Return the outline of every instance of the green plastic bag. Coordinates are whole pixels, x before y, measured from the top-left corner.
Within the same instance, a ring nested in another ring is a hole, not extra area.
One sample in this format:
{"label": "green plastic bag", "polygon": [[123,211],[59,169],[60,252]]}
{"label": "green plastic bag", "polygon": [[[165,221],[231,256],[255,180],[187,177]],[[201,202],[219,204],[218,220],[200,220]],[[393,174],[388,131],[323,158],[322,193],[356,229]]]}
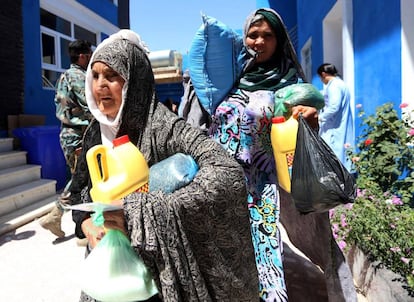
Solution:
{"label": "green plastic bag", "polygon": [[110,229],[92,251],[84,261],[83,266],[81,289],[88,295],[97,300],[104,302],[123,302],[140,301],[145,300],[155,295],[158,291],[149,271],[130,245],[129,239],[119,230]]}
{"label": "green plastic bag", "polygon": [[319,110],[323,108],[325,104],[323,95],[316,88],[316,87],[309,83],[297,83],[285,87],[275,92],[275,116],[279,116],[284,115],[287,119],[290,115],[291,111],[291,107],[298,105],[310,106],[315,108]]}
{"label": "green plastic bag", "polygon": [[[158,293],[157,287],[150,273],[144,263],[131,246],[130,241],[121,231],[113,229],[109,229],[101,240],[85,259],[81,276],[81,289],[88,295],[97,300],[104,302],[129,302],[146,300]],[[103,208],[96,207],[95,212],[91,215],[93,223],[97,226],[104,226]]]}

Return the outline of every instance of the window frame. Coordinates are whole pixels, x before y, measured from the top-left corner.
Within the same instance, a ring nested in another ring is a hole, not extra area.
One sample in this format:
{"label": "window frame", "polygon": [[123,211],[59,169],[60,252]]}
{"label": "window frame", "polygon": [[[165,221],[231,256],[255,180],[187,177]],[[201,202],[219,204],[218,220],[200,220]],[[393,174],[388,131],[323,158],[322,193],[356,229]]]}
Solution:
{"label": "window frame", "polygon": [[[71,36],[69,36],[53,29],[47,27],[43,25],[40,25],[40,37],[39,35],[40,43],[40,49],[41,71],[42,77],[44,77],[53,84],[55,84],[54,81],[48,78],[43,75],[45,70],[54,72],[58,73],[56,79],[60,77],[58,76],[65,71],[67,68],[62,66],[62,57],[61,55],[62,51],[61,38],[70,41],[75,41],[75,25],[76,25],[95,34],[95,40],[98,44],[98,33],[70,20],[70,26]],[[43,60],[43,43],[42,39],[43,35],[51,36],[54,40],[54,46],[55,64],[45,63]],[[45,81],[42,81],[42,85],[43,89],[50,89],[50,86],[44,86]],[[46,9],[42,8],[50,13],[55,14]],[[92,44],[92,49],[96,48],[96,46]]]}
{"label": "window frame", "polygon": [[[46,69],[55,71],[59,72],[63,72],[65,70],[61,65],[61,38],[63,38],[67,40],[72,41],[75,39],[71,37],[50,29],[41,25],[40,35],[41,53],[42,69]],[[53,37],[54,41],[54,45],[55,55],[56,64],[51,64],[43,62],[43,52],[42,35],[44,34]],[[71,23],[71,27],[73,27],[73,23]]]}
{"label": "window frame", "polygon": [[312,37],[310,37],[306,42],[302,48],[301,51],[301,63],[304,74],[307,81],[310,82],[312,81]]}

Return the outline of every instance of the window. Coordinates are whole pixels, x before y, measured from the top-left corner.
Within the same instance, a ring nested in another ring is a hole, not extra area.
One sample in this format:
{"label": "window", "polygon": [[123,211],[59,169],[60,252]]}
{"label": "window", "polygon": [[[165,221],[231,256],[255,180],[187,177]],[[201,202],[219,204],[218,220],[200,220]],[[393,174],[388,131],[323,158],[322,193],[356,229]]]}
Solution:
{"label": "window", "polygon": [[68,36],[72,35],[71,34],[71,24],[70,22],[51,13],[50,13],[43,9],[40,9],[40,23],[41,25],[53,30],[57,31]]}
{"label": "window", "polygon": [[54,37],[46,34],[47,33],[42,33],[42,62],[46,64],[50,64],[52,65],[56,64],[55,51],[55,44]]}
{"label": "window", "polygon": [[312,53],[312,40],[310,37],[303,47],[301,51],[301,57],[302,61],[301,63],[304,74],[307,81],[310,82],[312,81],[312,59],[311,61]]}
{"label": "window", "polygon": [[74,27],[74,32],[75,30],[74,36],[75,34],[75,39],[80,39],[89,41],[93,45],[97,45],[96,36],[96,34],[75,24]]}
{"label": "window", "polygon": [[60,39],[60,49],[61,67],[66,70],[67,69],[70,67],[70,58],[68,54],[68,49],[70,41],[62,37]]}
{"label": "window", "polygon": [[[70,42],[76,39],[83,39],[89,41],[92,45],[92,49],[97,43],[97,38],[96,33],[90,31],[80,26],[55,15],[43,9],[40,9],[41,33],[41,44],[42,66],[42,78],[44,78],[54,85],[55,85],[61,73],[70,67],[70,58],[68,54],[68,46]],[[50,84],[43,80],[43,88],[50,88]]]}

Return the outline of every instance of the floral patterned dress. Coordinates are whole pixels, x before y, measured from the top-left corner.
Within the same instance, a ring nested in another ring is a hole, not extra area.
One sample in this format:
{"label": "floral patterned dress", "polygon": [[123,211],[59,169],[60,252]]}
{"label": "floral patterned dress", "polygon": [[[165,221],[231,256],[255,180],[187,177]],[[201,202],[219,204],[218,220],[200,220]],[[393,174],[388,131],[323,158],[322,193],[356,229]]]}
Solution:
{"label": "floral patterned dress", "polygon": [[266,90],[261,90],[250,92],[239,89],[220,104],[212,118],[212,124],[209,135],[231,154],[244,168],[246,179],[248,195],[248,204],[252,236],[260,285],[259,294],[262,301],[288,301],[284,276],[282,262],[282,244],[279,227],[280,204],[276,168],[270,139],[271,119],[274,114],[274,92]]}

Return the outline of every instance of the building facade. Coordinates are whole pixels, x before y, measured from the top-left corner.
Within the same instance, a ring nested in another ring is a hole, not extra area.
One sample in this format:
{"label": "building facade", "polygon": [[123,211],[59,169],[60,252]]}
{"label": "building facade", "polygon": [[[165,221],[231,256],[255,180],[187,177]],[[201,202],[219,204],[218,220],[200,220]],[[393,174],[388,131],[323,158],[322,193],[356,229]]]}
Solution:
{"label": "building facade", "polygon": [[0,30],[5,39],[3,39],[1,60],[3,65],[11,72],[2,75],[7,81],[1,81],[7,96],[0,99],[0,105],[3,109],[0,118],[0,130],[4,131],[7,127],[7,116],[22,114],[45,116],[45,123],[49,125],[58,125],[59,121],[55,118],[54,91],[54,85],[62,72],[69,68],[70,60],[67,52],[68,42],[77,39],[86,39],[95,47],[106,37],[122,28],[129,28],[129,0],[56,0],[5,0],[9,3],[2,3]]}
{"label": "building facade", "polygon": [[[387,1],[369,0],[363,2],[354,0],[297,1],[256,0],[256,7],[272,7],[281,14],[288,28],[308,81],[322,89],[322,84],[319,80],[316,70],[321,63],[328,62],[335,64],[351,91],[355,114],[355,104],[361,104],[367,113],[373,113],[376,107],[386,102],[394,102],[397,108],[402,102],[410,104],[409,111],[414,109],[414,90],[410,88],[414,80],[414,19],[409,16],[414,10],[414,2],[410,0]],[[0,131],[7,129],[7,116],[11,114],[30,114],[46,116],[46,124],[59,124],[54,115],[55,109],[53,101],[54,91],[53,86],[60,73],[70,66],[65,50],[69,41],[78,38],[86,38],[95,46],[108,36],[121,28],[129,28],[129,0],[4,0],[0,14],[0,31],[3,37],[0,58],[2,66],[9,72],[0,74],[3,96],[0,100]],[[157,81],[157,90],[161,100],[172,98],[178,102],[183,91],[180,81],[171,82]],[[355,121],[357,130],[360,121],[356,117]]]}
{"label": "building facade", "polygon": [[[322,85],[317,75],[316,69],[322,63],[327,62],[335,64],[343,78],[350,88],[353,97],[354,113],[356,104],[361,104],[367,114],[374,113],[376,108],[386,102],[393,102],[395,107],[398,111],[400,103],[407,103],[411,106],[407,110],[414,110],[414,90],[412,86],[414,79],[414,19],[409,17],[414,10],[414,2],[410,0],[399,0],[395,1],[375,0],[360,1],[354,0],[336,0],[314,1],[299,0],[293,1],[280,1],[276,0],[264,1],[256,0],[257,7],[272,7],[281,14],[294,38],[296,50],[308,80],[321,89]],[[355,120],[357,130],[360,122],[357,116]]]}

